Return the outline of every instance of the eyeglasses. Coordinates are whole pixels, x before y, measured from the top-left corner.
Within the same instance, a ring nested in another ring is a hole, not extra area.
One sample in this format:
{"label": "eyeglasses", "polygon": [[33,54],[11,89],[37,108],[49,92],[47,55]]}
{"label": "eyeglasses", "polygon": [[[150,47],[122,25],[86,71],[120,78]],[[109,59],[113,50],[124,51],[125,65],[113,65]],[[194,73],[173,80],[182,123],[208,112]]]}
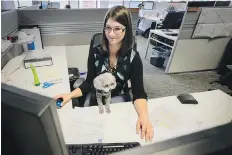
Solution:
{"label": "eyeglasses", "polygon": [[114,28],[108,27],[104,27],[104,31],[108,33],[110,33],[113,29],[113,31],[116,35],[119,34],[120,34],[124,31],[125,31],[126,28],[120,28],[118,27]]}

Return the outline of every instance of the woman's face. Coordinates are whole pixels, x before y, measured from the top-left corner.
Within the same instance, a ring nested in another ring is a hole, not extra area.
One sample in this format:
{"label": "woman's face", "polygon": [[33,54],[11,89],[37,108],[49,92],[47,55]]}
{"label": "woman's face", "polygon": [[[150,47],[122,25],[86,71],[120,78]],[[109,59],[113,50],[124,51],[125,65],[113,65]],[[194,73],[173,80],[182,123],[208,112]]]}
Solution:
{"label": "woman's face", "polygon": [[109,44],[114,45],[121,43],[121,42],[123,39],[125,35],[125,30],[126,32],[125,26],[124,26],[116,21],[111,19],[112,18],[109,18],[106,23],[105,30],[105,34],[108,40]]}

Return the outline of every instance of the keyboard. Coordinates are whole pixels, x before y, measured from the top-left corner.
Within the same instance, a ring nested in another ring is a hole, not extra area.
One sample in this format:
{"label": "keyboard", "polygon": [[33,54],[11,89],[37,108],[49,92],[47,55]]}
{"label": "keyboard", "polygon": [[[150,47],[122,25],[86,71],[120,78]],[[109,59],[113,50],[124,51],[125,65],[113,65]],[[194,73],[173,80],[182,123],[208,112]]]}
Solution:
{"label": "keyboard", "polygon": [[69,155],[107,155],[113,153],[122,151],[133,148],[138,147],[141,145],[137,142],[130,142],[128,143],[106,143],[88,144],[70,144],[66,145],[68,150]]}

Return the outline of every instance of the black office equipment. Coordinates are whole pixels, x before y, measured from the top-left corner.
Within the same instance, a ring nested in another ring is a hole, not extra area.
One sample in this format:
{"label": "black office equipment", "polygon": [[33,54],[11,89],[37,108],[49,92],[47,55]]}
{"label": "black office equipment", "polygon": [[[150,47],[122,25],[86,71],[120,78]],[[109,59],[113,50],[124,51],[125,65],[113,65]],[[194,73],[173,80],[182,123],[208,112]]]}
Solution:
{"label": "black office equipment", "polygon": [[53,99],[30,92],[11,86],[2,83],[2,99],[1,103],[2,109],[2,155],[11,155],[15,154],[22,155],[67,155],[67,151],[60,125],[59,118],[57,114],[57,110],[56,103]]}
{"label": "black office equipment", "polygon": [[68,148],[69,155],[105,155],[113,153],[120,152],[126,150],[133,149],[131,148],[139,147],[140,145],[140,144],[136,142],[133,142],[129,143],[113,143],[95,144],[79,144],[81,145],[75,144],[76,145],[71,144],[67,145],[67,150]]}
{"label": "black office equipment", "polygon": [[184,14],[184,12],[182,11],[178,11],[180,12],[169,12],[166,16],[162,23],[163,25],[159,28],[162,29],[179,29],[181,25]]}
{"label": "black office equipment", "polygon": [[177,96],[178,100],[183,104],[198,104],[197,100],[191,95],[189,94],[181,94]]}

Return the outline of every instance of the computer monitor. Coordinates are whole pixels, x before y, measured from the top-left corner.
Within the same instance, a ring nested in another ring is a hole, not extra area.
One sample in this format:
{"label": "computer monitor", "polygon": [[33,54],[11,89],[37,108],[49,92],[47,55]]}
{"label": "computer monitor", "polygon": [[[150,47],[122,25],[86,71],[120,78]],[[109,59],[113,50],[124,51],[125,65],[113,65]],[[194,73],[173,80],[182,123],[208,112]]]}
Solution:
{"label": "computer monitor", "polygon": [[53,99],[30,92],[11,86],[2,83],[2,91],[1,89],[2,97],[1,103],[2,107],[2,155],[11,155],[15,154],[22,155],[68,155],[60,125],[55,102]]}
{"label": "computer monitor", "polygon": [[185,12],[181,11],[177,12],[169,12],[166,16],[163,22],[161,23],[163,24],[162,29],[179,29],[181,25],[183,17]]}

